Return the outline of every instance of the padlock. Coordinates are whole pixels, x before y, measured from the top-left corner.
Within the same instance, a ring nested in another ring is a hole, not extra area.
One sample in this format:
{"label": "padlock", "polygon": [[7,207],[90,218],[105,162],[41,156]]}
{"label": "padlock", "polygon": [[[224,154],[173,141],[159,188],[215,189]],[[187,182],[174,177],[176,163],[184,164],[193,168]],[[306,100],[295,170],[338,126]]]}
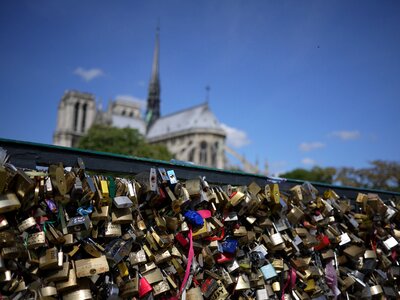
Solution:
{"label": "padlock", "polygon": [[106,205],[107,206],[102,206],[98,208],[94,209],[93,213],[91,215],[91,220],[93,221],[97,221],[104,220],[104,221],[108,220],[109,214],[110,206]]}
{"label": "padlock", "polygon": [[80,285],[80,289],[69,292],[63,293],[63,300],[75,300],[77,299],[82,300],[86,300],[93,299],[93,297],[90,288],[88,287],[90,286],[84,287]]}
{"label": "padlock", "polygon": [[16,194],[12,193],[8,193],[4,194],[1,194],[0,197],[0,214],[6,213],[17,210],[21,207],[21,204]]}
{"label": "padlock", "polygon": [[152,287],[147,280],[147,279],[139,274],[140,279],[139,280],[139,298],[141,298],[150,293],[153,289]]}
{"label": "padlock", "polygon": [[133,240],[129,240],[125,241],[121,239],[115,239],[106,245],[105,249],[107,260],[111,263],[109,264],[113,267],[122,261],[122,259],[123,259],[128,256],[131,251],[133,242]]}
{"label": "padlock", "polygon": [[161,270],[158,268],[154,268],[156,269],[153,269],[144,273],[143,272],[143,276],[147,281],[150,285],[154,285],[153,284],[163,280],[163,278]]}
{"label": "padlock", "polygon": [[130,208],[121,208],[119,209],[114,209],[112,212],[112,217],[111,219],[113,224],[128,224],[132,223],[133,219],[132,213]]}
{"label": "padlock", "polygon": [[260,270],[262,273],[266,281],[277,276],[277,273],[275,269],[272,264],[268,264],[261,267]]}
{"label": "padlock", "polygon": [[92,240],[93,239],[88,238],[87,239],[81,240],[81,241],[83,248],[86,252],[87,253],[93,257],[97,257],[97,258],[103,255],[103,253],[105,250],[102,246]]}
{"label": "padlock", "polygon": [[45,250],[45,255],[44,255],[39,258],[39,268],[43,270],[52,269],[57,269],[59,268],[58,263],[58,249],[55,247]]}
{"label": "padlock", "polygon": [[116,300],[120,299],[119,294],[119,288],[117,284],[115,283],[114,282],[113,278],[111,275],[111,279],[107,274],[105,282],[105,286],[103,290],[102,297],[102,298],[112,300]]}
{"label": "padlock", "polygon": [[203,300],[204,298],[201,290],[200,287],[193,287],[195,288],[188,289],[186,292],[186,299],[189,300]]}
{"label": "padlock", "polygon": [[105,230],[104,235],[109,238],[114,237],[120,237],[122,234],[121,225],[119,224],[115,224],[111,222],[105,222],[105,226],[104,224]]}
{"label": "padlock", "polygon": [[42,231],[40,232],[34,233],[28,236],[26,243],[28,249],[33,249],[46,245],[46,237],[44,232]]}
{"label": "padlock", "polygon": [[37,224],[35,219],[32,217],[30,217],[26,219],[25,220],[18,224],[18,230],[21,232],[23,232],[36,225]]}
{"label": "padlock", "polygon": [[103,255],[97,258],[83,259],[77,260],[75,261],[76,275],[78,278],[85,277],[89,277],[98,274],[104,273],[109,271],[109,266],[107,261],[106,256]]}
{"label": "padlock", "polygon": [[68,274],[68,278],[67,280],[63,280],[56,283],[56,287],[58,292],[61,293],[66,292],[64,291],[70,290],[77,287],[78,286],[76,274],[73,261],[70,269],[69,270]]}
{"label": "padlock", "polygon": [[20,200],[22,200],[26,205],[30,203],[27,201],[32,194],[35,188],[35,184],[34,181],[21,170],[18,169],[16,174],[14,178],[15,191]]}
{"label": "padlock", "polygon": [[85,231],[89,230],[91,225],[91,221],[89,217],[90,216],[84,215],[86,216],[77,216],[70,219],[67,226],[69,234],[70,233]]}
{"label": "padlock", "polygon": [[58,294],[57,291],[56,287],[51,286],[47,286],[39,289],[39,295],[40,295],[42,299],[47,299],[51,297],[57,297]]}
{"label": "padlock", "polygon": [[139,275],[137,271],[136,271],[134,275],[129,277],[128,281],[124,282],[124,283],[121,289],[121,294],[120,292],[121,297],[126,298],[137,296],[139,295]]}
{"label": "padlock", "polygon": [[165,249],[160,252],[155,254],[154,259],[155,263],[158,265],[167,261],[171,258],[171,255],[168,249]]}
{"label": "padlock", "polygon": [[113,203],[115,206],[115,207],[120,209],[123,208],[128,208],[132,207],[133,204],[131,200],[126,196],[118,196],[113,198]]}
{"label": "padlock", "polygon": [[250,283],[247,276],[244,274],[240,275],[239,274],[235,288],[236,291],[245,290],[250,289]]}
{"label": "padlock", "polygon": [[62,269],[54,271],[50,273],[45,277],[45,281],[48,282],[53,282],[64,281],[68,279],[70,267],[70,262],[67,261],[63,263],[62,268]]}
{"label": "padlock", "polygon": [[287,213],[287,218],[289,222],[293,225],[297,225],[304,217],[304,212],[299,208],[295,206],[289,211],[288,215]]}
{"label": "padlock", "polygon": [[147,262],[146,254],[144,250],[142,249],[140,249],[140,250],[136,252],[132,252],[129,254],[129,258],[131,265],[139,265],[143,264]]}
{"label": "padlock", "polygon": [[211,295],[215,292],[218,287],[217,280],[213,278],[210,277],[206,279],[201,286],[201,291],[204,297],[206,298],[210,298]]}
{"label": "padlock", "polygon": [[153,285],[152,284],[153,292],[154,296],[157,296],[166,293],[166,292],[170,291],[170,288],[167,282],[168,281],[163,280],[159,282],[158,282]]}

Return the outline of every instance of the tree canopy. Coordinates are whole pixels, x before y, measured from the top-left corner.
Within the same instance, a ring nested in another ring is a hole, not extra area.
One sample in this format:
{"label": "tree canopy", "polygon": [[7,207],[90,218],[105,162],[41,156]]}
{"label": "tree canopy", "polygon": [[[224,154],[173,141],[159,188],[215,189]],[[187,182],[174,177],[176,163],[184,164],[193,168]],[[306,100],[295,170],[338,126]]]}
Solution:
{"label": "tree canopy", "polygon": [[103,125],[96,125],[98,124],[92,126],[84,137],[79,141],[78,148],[114,153],[119,154],[129,155],[154,159],[169,160],[173,157],[172,155],[164,145],[156,144],[150,144],[146,142],[144,137],[139,133],[137,129],[128,128],[119,128]]}
{"label": "tree canopy", "polygon": [[371,167],[367,167],[358,169],[350,167],[337,168],[329,167],[325,168],[315,167],[309,170],[299,168],[289,172],[280,175],[281,177],[286,178],[320,182],[331,184],[338,184],[348,186],[376,189],[381,189],[395,191],[400,191],[400,163],[393,161],[374,160],[370,162]]}
{"label": "tree canopy", "polygon": [[282,174],[280,174],[280,177],[288,178],[293,179],[297,179],[309,181],[322,182],[332,184],[336,173],[336,169],[332,167],[323,168],[319,167],[314,167],[310,170],[303,169],[301,168],[295,169],[292,171]]}
{"label": "tree canopy", "polygon": [[396,191],[400,191],[400,163],[393,161],[374,160],[370,162],[371,167],[358,169],[353,168],[349,167],[339,169],[336,176],[336,181],[343,185],[359,187],[364,187],[368,188],[389,190]]}

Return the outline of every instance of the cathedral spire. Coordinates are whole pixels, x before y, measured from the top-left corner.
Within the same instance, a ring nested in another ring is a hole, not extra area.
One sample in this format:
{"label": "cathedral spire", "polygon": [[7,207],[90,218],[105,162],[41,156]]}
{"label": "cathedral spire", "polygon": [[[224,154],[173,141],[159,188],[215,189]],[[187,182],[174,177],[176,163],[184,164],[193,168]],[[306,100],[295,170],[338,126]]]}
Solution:
{"label": "cathedral spire", "polygon": [[153,60],[152,69],[149,86],[147,102],[146,118],[147,124],[147,129],[149,129],[154,122],[160,117],[160,90],[159,67],[159,32],[160,30],[159,25],[157,26],[156,35],[154,53]]}

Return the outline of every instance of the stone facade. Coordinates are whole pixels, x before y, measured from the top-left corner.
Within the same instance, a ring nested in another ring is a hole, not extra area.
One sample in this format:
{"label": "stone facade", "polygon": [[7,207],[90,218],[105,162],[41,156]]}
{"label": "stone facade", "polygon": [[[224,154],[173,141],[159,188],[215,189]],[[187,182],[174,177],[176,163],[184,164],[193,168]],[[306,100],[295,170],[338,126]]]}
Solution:
{"label": "stone facade", "polygon": [[53,143],[57,145],[69,147],[75,146],[78,142],[80,137],[82,137],[92,125],[96,117],[96,105],[94,96],[90,94],[74,91],[66,91],[61,100],[58,107],[57,127],[53,137]]}
{"label": "stone facade", "polygon": [[164,143],[170,151],[177,159],[192,162],[198,165],[220,168],[224,168],[225,162],[225,139],[226,135],[215,116],[210,110],[208,104],[206,103],[158,119],[149,130],[147,134],[147,140],[151,143]]}

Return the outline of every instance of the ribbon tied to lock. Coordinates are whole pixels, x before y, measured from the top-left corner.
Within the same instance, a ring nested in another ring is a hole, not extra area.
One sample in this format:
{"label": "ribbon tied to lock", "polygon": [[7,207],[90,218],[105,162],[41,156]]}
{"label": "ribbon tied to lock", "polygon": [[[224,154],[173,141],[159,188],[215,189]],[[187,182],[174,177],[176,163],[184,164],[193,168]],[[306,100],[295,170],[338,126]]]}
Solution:
{"label": "ribbon tied to lock", "polygon": [[[181,295],[187,283],[189,277],[192,264],[194,256],[193,239],[192,233],[192,229],[190,226],[188,235],[189,241],[189,248],[187,260],[187,264],[184,278],[182,282],[180,290]],[[211,216],[211,212],[207,210],[193,211],[188,210],[184,215],[190,224],[192,224],[196,226],[203,226],[204,224],[204,218],[212,217]]]}

